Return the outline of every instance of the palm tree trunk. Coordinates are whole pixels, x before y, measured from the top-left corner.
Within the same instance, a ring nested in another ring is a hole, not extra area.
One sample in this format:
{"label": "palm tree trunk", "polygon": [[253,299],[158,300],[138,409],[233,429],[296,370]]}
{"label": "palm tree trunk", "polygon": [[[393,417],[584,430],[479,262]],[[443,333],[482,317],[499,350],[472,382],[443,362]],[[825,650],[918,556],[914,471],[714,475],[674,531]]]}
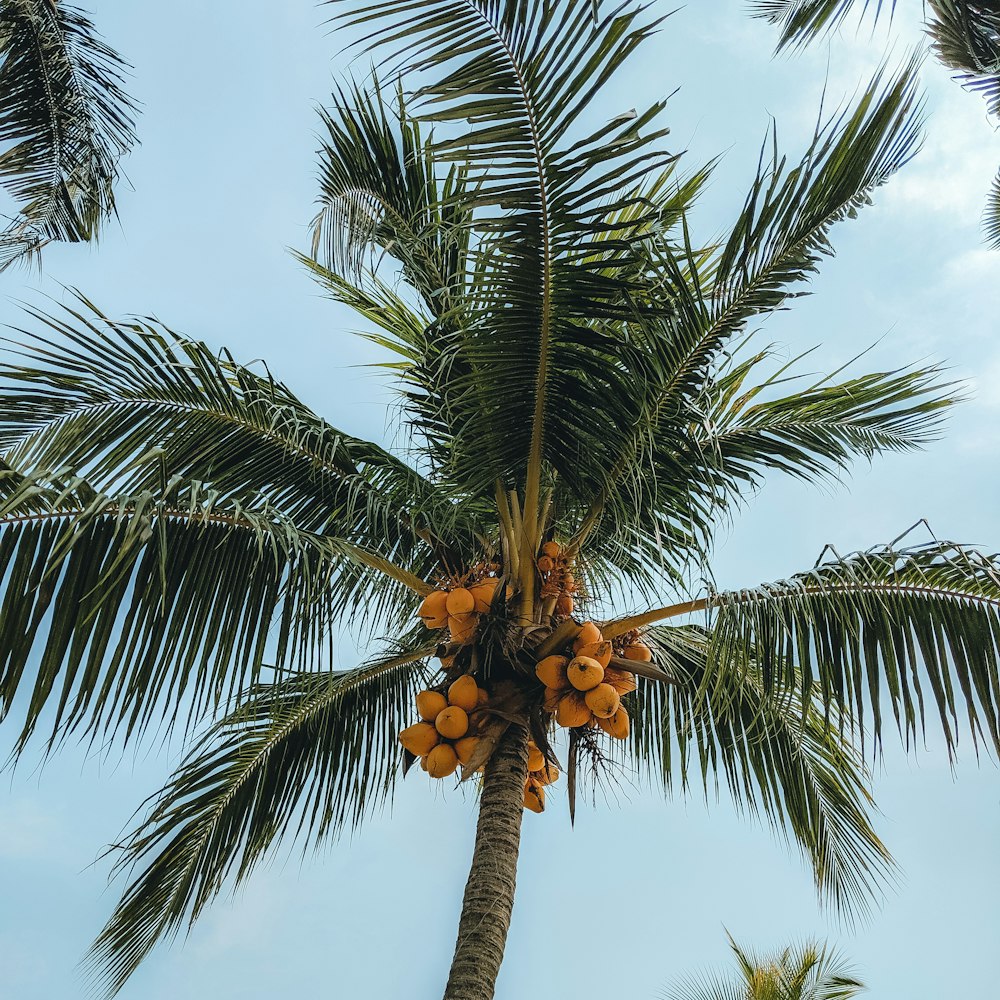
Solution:
{"label": "palm tree trunk", "polygon": [[456,948],[443,1000],[492,1000],[505,946],[514,900],[517,861],[523,810],[523,791],[527,768],[527,732],[521,725],[511,724],[500,740],[485,769],[473,859],[463,901]]}

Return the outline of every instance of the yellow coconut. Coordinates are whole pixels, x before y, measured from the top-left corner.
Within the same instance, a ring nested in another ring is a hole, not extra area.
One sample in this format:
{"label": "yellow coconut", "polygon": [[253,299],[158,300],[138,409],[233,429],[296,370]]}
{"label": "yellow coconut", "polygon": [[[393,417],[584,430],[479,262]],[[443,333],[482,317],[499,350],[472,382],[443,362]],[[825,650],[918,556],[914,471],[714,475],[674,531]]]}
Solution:
{"label": "yellow coconut", "polygon": [[399,742],[409,751],[417,756],[423,756],[429,753],[440,741],[440,736],[435,726],[425,722],[421,722],[403,729],[398,736]]}
{"label": "yellow coconut", "polygon": [[565,617],[569,617],[573,612],[575,606],[572,598],[567,595],[562,595],[557,598],[555,609],[556,616]]}
{"label": "yellow coconut", "polygon": [[599,628],[593,622],[585,622],[581,628],[581,630],[573,644],[574,652],[591,643],[602,641],[602,635]]}
{"label": "yellow coconut", "polygon": [[479,690],[475,680],[471,675],[466,674],[456,679],[448,688],[447,700],[450,705],[457,706],[468,712],[473,711],[479,704],[478,698]]}
{"label": "yellow coconut", "polygon": [[620,706],[620,696],[612,685],[605,683],[601,683],[594,688],[586,692],[585,699],[586,704],[598,719],[604,719],[612,717],[618,710]]}
{"label": "yellow coconut", "polygon": [[478,613],[489,613],[499,581],[496,579],[485,579],[469,588],[469,592],[473,595],[474,603],[474,610]]}
{"label": "yellow coconut", "polygon": [[555,564],[552,558],[546,555],[542,555],[537,559],[536,564],[539,571],[543,573],[547,573],[553,570]]}
{"label": "yellow coconut", "polygon": [[447,619],[452,641],[457,644],[464,645],[472,641],[475,637],[478,619],[474,613],[459,615],[452,615]]}
{"label": "yellow coconut", "polygon": [[567,677],[571,685],[579,691],[588,691],[602,683],[604,676],[604,667],[596,660],[586,656],[577,656],[567,665]]}
{"label": "yellow coconut", "polygon": [[568,658],[564,656],[552,655],[544,658],[538,662],[535,669],[536,677],[549,688],[565,688],[568,683],[566,669],[569,662]]}
{"label": "yellow coconut", "polygon": [[652,654],[650,648],[642,642],[634,642],[625,647],[622,655],[627,659],[640,662],[651,662],[652,658]]}
{"label": "yellow coconut", "polygon": [[608,667],[605,671],[604,682],[610,685],[621,695],[634,691],[637,686],[636,676],[631,672],[612,667]]}
{"label": "yellow coconut", "polygon": [[620,707],[614,715],[606,719],[598,719],[597,723],[599,727],[613,737],[619,739],[623,740],[627,738],[629,733],[629,717],[625,707]]}
{"label": "yellow coconut", "polygon": [[456,740],[465,736],[469,728],[469,718],[465,710],[457,706],[449,706],[438,715],[434,724],[439,734],[447,739]]}
{"label": "yellow coconut", "polygon": [[433,722],[436,717],[443,709],[447,707],[448,701],[443,695],[435,691],[425,690],[418,693],[416,697],[416,705],[418,713],[425,722]]}
{"label": "yellow coconut", "polygon": [[553,559],[559,555],[561,551],[561,546],[556,541],[548,541],[542,545],[542,552],[547,556]]}
{"label": "yellow coconut", "polygon": [[560,700],[556,709],[555,718],[558,725],[565,728],[576,728],[587,724],[592,719],[592,714],[581,693],[574,691],[563,696]]}
{"label": "yellow coconut", "polygon": [[611,643],[607,641],[598,642],[586,644],[575,651],[578,656],[585,656],[598,661],[602,667],[607,668],[609,664],[613,652]]}
{"label": "yellow coconut", "polygon": [[446,626],[448,617],[447,604],[448,594],[444,591],[437,590],[426,596],[418,610],[418,616],[429,629],[437,629]]}
{"label": "yellow coconut", "polygon": [[459,587],[452,590],[447,594],[446,603],[447,612],[451,616],[468,614],[474,611],[475,607],[475,599],[473,594],[466,588]]}
{"label": "yellow coconut", "polygon": [[527,767],[528,771],[537,771],[544,767],[545,763],[545,758],[543,753],[537,746],[533,744],[529,744]]}
{"label": "yellow coconut", "polygon": [[559,689],[546,687],[544,691],[543,703],[542,704],[543,710],[551,714],[555,712],[561,699],[566,693],[565,688]]}
{"label": "yellow coconut", "polygon": [[540,787],[535,787],[526,781],[524,792],[523,803],[524,807],[536,813],[540,813],[544,811],[544,790]]}
{"label": "yellow coconut", "polygon": [[467,736],[456,741],[454,745],[459,762],[464,766],[468,765],[479,743],[479,738],[475,736]]}
{"label": "yellow coconut", "polygon": [[454,773],[458,766],[459,759],[454,748],[445,742],[435,747],[427,756],[427,773],[436,778],[443,778]]}
{"label": "yellow coconut", "polygon": [[419,757],[420,765],[423,771],[427,772],[427,756]]}

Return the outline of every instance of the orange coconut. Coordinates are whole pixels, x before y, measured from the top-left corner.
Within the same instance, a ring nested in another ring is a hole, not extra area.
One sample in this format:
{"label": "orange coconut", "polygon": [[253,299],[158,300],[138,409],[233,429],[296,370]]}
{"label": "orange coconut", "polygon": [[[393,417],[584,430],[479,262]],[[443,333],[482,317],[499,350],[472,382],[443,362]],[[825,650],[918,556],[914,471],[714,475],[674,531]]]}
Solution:
{"label": "orange coconut", "polygon": [[604,682],[610,685],[621,695],[634,691],[637,686],[636,676],[632,673],[628,671],[612,667],[608,667],[605,671]]}
{"label": "orange coconut", "polygon": [[555,613],[561,617],[569,617],[573,612],[575,606],[572,598],[567,595],[562,595],[557,598],[555,609]]}
{"label": "orange coconut", "polygon": [[440,741],[440,736],[435,726],[425,722],[421,722],[403,729],[398,736],[399,742],[410,752],[417,756],[423,756],[429,753]]}
{"label": "orange coconut", "polygon": [[561,551],[561,546],[556,541],[548,541],[542,545],[542,552],[547,556],[551,558],[557,557]]}
{"label": "orange coconut", "polygon": [[459,759],[454,748],[446,743],[442,743],[432,749],[427,756],[427,773],[436,778],[443,778],[454,773],[458,766]]}
{"label": "orange coconut", "polygon": [[435,691],[425,690],[418,693],[416,697],[416,707],[421,719],[427,722],[433,722],[436,717],[448,704],[447,700],[443,695]]}
{"label": "orange coconut", "polygon": [[527,766],[528,771],[537,771],[544,767],[545,763],[545,758],[543,752],[534,744],[529,742]]}
{"label": "orange coconut", "polygon": [[464,645],[474,640],[477,624],[477,615],[469,613],[461,615],[450,615],[448,619],[448,625],[452,641],[460,645]]}
{"label": "orange coconut", "polygon": [[448,593],[437,589],[425,597],[418,610],[418,616],[429,629],[436,629],[444,627],[447,623],[448,614],[447,607]]}
{"label": "orange coconut", "polygon": [[458,615],[467,614],[473,612],[475,608],[475,599],[472,593],[467,588],[459,587],[448,592],[446,600],[446,607],[449,615]]}
{"label": "orange coconut", "polygon": [[586,692],[585,699],[586,704],[598,719],[604,719],[612,717],[618,710],[620,706],[620,696],[612,685],[605,683],[601,683],[594,688]]}
{"label": "orange coconut", "polygon": [[587,724],[592,719],[592,714],[581,693],[574,691],[563,696],[560,700],[556,709],[555,718],[558,725],[565,728],[576,728]]}
{"label": "orange coconut", "polygon": [[566,693],[566,688],[559,689],[547,687],[544,690],[544,694],[542,706],[544,711],[550,713],[555,713],[559,703],[562,698]]}
{"label": "orange coconut", "polygon": [[469,592],[473,595],[474,603],[474,610],[479,613],[489,613],[499,581],[496,579],[485,579],[469,588]]}
{"label": "orange coconut", "polygon": [[466,674],[459,677],[448,688],[447,702],[451,705],[460,707],[467,712],[473,711],[479,704],[479,690],[475,680],[471,675]]}
{"label": "orange coconut", "polygon": [[467,736],[455,741],[454,747],[459,761],[463,766],[467,766],[479,743],[479,737],[473,736]]}
{"label": "orange coconut", "polygon": [[434,724],[441,736],[453,740],[462,738],[467,734],[469,727],[469,718],[465,710],[457,706],[449,706],[438,715]]}
{"label": "orange coconut", "polygon": [[578,656],[585,656],[598,661],[602,667],[607,668],[609,664],[613,652],[611,643],[607,641],[600,641],[586,644],[575,651]]}
{"label": "orange coconut", "polygon": [[573,687],[580,691],[587,691],[602,683],[604,676],[604,667],[596,660],[586,656],[577,656],[567,665],[567,677]]}
{"label": "orange coconut", "polygon": [[555,764],[547,763],[542,769],[536,772],[533,776],[536,783],[542,785],[548,785],[553,783],[558,780],[560,773],[558,768]]}
{"label": "orange coconut", "polygon": [[535,669],[536,677],[549,688],[565,688],[568,683],[566,669],[569,662],[568,658],[564,656],[552,655],[544,658],[538,662]]}
{"label": "orange coconut", "polygon": [[593,622],[587,622],[582,625],[580,633],[574,641],[573,648],[575,652],[584,646],[593,643],[602,641],[602,635],[599,628]]}
{"label": "orange coconut", "polygon": [[641,662],[651,662],[652,658],[652,654],[650,648],[642,642],[635,642],[628,645],[624,648],[623,655],[626,659]]}
{"label": "orange coconut", "polygon": [[534,812],[539,813],[544,812],[544,790],[540,787],[536,787],[526,782],[524,792],[523,803],[524,807]]}
{"label": "orange coconut", "polygon": [[554,567],[554,562],[552,558],[546,555],[543,555],[537,558],[536,564],[539,571],[543,573],[550,572]]}
{"label": "orange coconut", "polygon": [[615,738],[625,740],[629,734],[629,717],[625,708],[620,707],[614,715],[606,719],[598,719],[597,722],[599,727],[610,735]]}

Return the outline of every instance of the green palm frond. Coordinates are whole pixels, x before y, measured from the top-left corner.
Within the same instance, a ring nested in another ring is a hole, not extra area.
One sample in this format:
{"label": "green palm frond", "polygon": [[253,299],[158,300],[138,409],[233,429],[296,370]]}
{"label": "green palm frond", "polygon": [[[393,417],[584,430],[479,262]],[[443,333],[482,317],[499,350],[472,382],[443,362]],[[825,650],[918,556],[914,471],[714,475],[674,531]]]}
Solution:
{"label": "green palm frond", "polygon": [[[638,266],[629,244],[642,237],[646,220],[640,216],[619,219],[615,239],[607,240],[608,216],[634,203],[632,192],[645,175],[660,170],[670,156],[653,145],[664,133],[651,125],[661,105],[639,113],[630,111],[587,134],[580,117],[594,95],[656,26],[642,20],[642,10],[621,7],[594,20],[592,3],[536,4],[476,1],[341,5],[340,23],[361,28],[394,72],[420,72],[412,113],[436,125],[433,154],[441,164],[458,163],[467,174],[459,196],[475,211],[470,287],[459,328],[449,335],[434,378],[451,377],[449,404],[429,422],[452,427],[454,477],[487,494],[498,478],[510,486],[524,485],[529,520],[538,506],[542,462],[550,464],[569,484],[578,481],[580,464],[600,468],[590,450],[604,451],[617,428],[607,417],[605,399],[621,397],[631,381],[629,350],[602,321],[629,313],[629,274]],[[425,82],[434,71],[441,71],[438,82]]]}
{"label": "green palm frond", "polygon": [[779,49],[792,45],[803,45],[840,27],[848,16],[856,10],[865,15],[871,14],[874,21],[884,14],[891,17],[896,5],[896,0],[750,0],[750,8],[753,16],[765,19],[778,26],[781,30]]}
{"label": "green palm frond", "polygon": [[678,780],[684,790],[698,771],[707,793],[724,779],[734,802],[752,815],[764,817],[775,830],[795,841],[812,866],[818,892],[848,916],[876,901],[891,871],[892,860],[868,819],[872,805],[868,774],[856,750],[816,703],[803,704],[798,694],[777,696],[766,692],[760,669],[751,661],[727,662],[727,675],[709,681],[711,636],[694,627],[652,629],[648,635],[658,646],[658,662],[673,680],[670,684],[643,681],[634,701],[631,747],[642,769],[657,775],[668,790]]}
{"label": "green palm frond", "polygon": [[982,95],[987,103],[988,111],[991,115],[1000,116],[1000,11],[994,3],[971,0],[928,0],[932,15],[927,22],[927,30],[931,37],[933,53],[943,65],[954,72],[958,81],[964,86]]}
{"label": "green palm frond", "polygon": [[357,824],[390,796],[398,771],[397,731],[406,724],[430,649],[387,654],[351,671],[290,676],[247,691],[242,705],[220,720],[196,743],[166,787],[150,799],[148,814],[125,841],[115,872],[130,872],[134,877],[90,953],[89,964],[106,998],[115,995],[156,943],[191,925],[227,882],[238,885],[245,881],[271,848],[287,837],[311,847]]}
{"label": "green palm frond", "polygon": [[109,732],[122,740],[142,733],[159,715],[171,726],[185,706],[190,718],[217,707],[248,682],[256,681],[268,653],[279,663],[329,661],[330,629],[341,619],[357,614],[390,627],[413,613],[417,580],[344,538],[304,531],[271,506],[243,504],[196,483],[171,480],[155,493],[107,494],[72,476],[26,476],[9,469],[0,472],[0,577],[6,582],[0,612],[0,713],[24,712],[19,750],[49,707],[54,739],[79,729],[94,734]]}
{"label": "green palm frond", "polygon": [[[655,535],[662,523],[686,526],[696,535],[710,539],[715,502],[712,489],[704,492],[704,476],[693,474],[688,461],[691,422],[700,419],[694,405],[722,350],[754,319],[784,307],[816,270],[822,257],[833,252],[828,237],[834,224],[857,214],[878,188],[913,154],[918,138],[920,114],[915,91],[915,63],[911,61],[891,79],[879,72],[853,107],[819,127],[803,159],[793,167],[775,150],[758,171],[738,220],[718,252],[707,254],[688,243],[681,251],[662,243],[656,247],[660,283],[653,293],[662,306],[649,309],[641,318],[643,353],[654,360],[630,393],[631,409],[621,420],[633,429],[627,442],[613,441],[619,452],[611,465],[611,479],[628,490],[603,490],[582,519],[580,535],[586,538],[603,514],[607,530],[635,532],[635,512],[647,519],[640,530]],[[695,493],[678,487],[691,482]]]}
{"label": "green palm frond", "polygon": [[96,238],[102,223],[115,214],[114,187],[119,178],[118,161],[135,144],[134,121],[135,105],[122,88],[126,63],[99,38],[89,17],[76,7],[54,0],[4,0],[0,5],[0,141],[13,144],[0,155],[0,183],[17,202],[19,214],[0,236],[0,270],[37,254],[48,241],[84,241]]}
{"label": "green palm frond", "polygon": [[137,493],[157,489],[173,477],[200,482],[225,497],[273,506],[303,530],[334,533],[405,564],[418,557],[424,544],[416,532],[425,529],[456,542],[467,542],[475,528],[468,507],[460,511],[420,474],[378,446],[331,427],[267,372],[261,374],[236,363],[226,351],[219,356],[202,343],[183,338],[152,320],[113,321],[83,299],[57,316],[31,311],[44,333],[18,330],[18,342],[7,342],[7,357],[0,362],[0,456],[18,470],[68,468],[98,489]]}
{"label": "green palm frond", "polygon": [[871,729],[877,742],[883,731],[883,704],[887,700],[900,733],[907,742],[926,727],[926,715],[936,711],[949,752],[956,747],[960,728],[967,725],[975,741],[984,735],[995,749],[1000,743],[1000,558],[950,543],[937,541],[909,548],[879,547],[819,564],[813,569],[776,583],[713,595],[709,602],[715,609],[712,656],[715,662],[742,661],[750,650],[759,662],[767,691],[786,687],[817,693],[824,705],[841,705],[860,730]]}
{"label": "green palm frond", "polygon": [[988,244],[994,249],[1000,249],[1000,172],[998,172],[991,189],[984,216],[984,231]]}
{"label": "green palm frond", "polygon": [[866,989],[838,952],[823,944],[807,941],[773,953],[757,954],[738,945],[730,935],[729,940],[737,965],[736,971],[727,975],[714,973],[681,981],[662,996],[664,1000],[850,1000]]}
{"label": "green palm frond", "polygon": [[872,460],[877,454],[915,450],[936,439],[944,411],[956,401],[946,393],[950,387],[940,381],[941,369],[933,368],[870,373],[838,382],[830,375],[794,392],[771,399],[766,396],[777,387],[802,377],[792,374],[797,358],[758,383],[751,381],[757,369],[773,359],[769,349],[739,361],[731,354],[719,374],[708,381],[692,407],[692,468],[708,465],[713,473],[713,489],[735,493],[741,483],[759,484],[767,468],[812,482],[847,471],[857,457]]}

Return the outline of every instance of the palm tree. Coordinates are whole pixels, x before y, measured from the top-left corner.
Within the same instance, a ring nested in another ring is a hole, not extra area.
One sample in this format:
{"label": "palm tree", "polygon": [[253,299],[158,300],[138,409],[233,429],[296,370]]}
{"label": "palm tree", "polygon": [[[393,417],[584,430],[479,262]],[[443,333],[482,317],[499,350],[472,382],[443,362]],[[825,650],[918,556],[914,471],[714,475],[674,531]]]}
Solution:
{"label": "palm tree", "polygon": [[135,144],[134,121],[135,105],[122,88],[126,65],[120,56],[100,39],[87,13],[59,0],[1,0],[0,5],[0,143],[12,143],[0,155],[0,184],[17,205],[17,214],[0,233],[0,272],[16,262],[37,259],[42,247],[53,241],[78,242],[96,240],[103,222],[115,215],[114,188],[119,178],[118,160]]}
{"label": "palm tree", "polygon": [[773,954],[757,955],[742,948],[729,936],[730,945],[736,960],[737,970],[726,976],[709,976],[682,982],[664,994],[664,1000],[849,1000],[866,989],[854,976],[839,954],[825,946],[814,942],[805,942]]}
{"label": "palm tree", "polygon": [[[933,52],[941,64],[953,72],[962,85],[980,93],[986,101],[989,114],[1000,119],[1000,11],[995,3],[972,0],[926,0],[931,12],[926,24]],[[894,0],[753,0],[751,6],[755,15],[778,25],[781,30],[779,49],[792,45],[803,45],[836,29],[853,12],[858,10],[877,19],[881,16],[891,16],[895,8]],[[991,188],[984,217],[984,229],[988,245],[1000,250],[1000,171]]]}
{"label": "palm tree", "polygon": [[[328,425],[279,381],[146,318],[117,323],[83,299],[54,316],[37,310],[0,375],[0,582],[0,700],[20,722],[19,748],[39,730],[53,747],[73,736],[119,743],[215,717],[120,850],[133,879],[90,955],[107,993],[116,993],[156,942],[190,924],[228,881],[245,879],[280,837],[314,842],[357,826],[417,760],[396,747],[417,692],[470,674],[490,693],[463,777],[481,771],[478,830],[446,998],[492,998],[512,911],[530,739],[552,765],[560,748],[535,663],[581,638],[586,613],[601,622],[600,654],[622,683],[641,678],[614,727],[620,744],[588,724],[573,724],[563,760],[571,793],[618,755],[670,786],[725,781],[737,799],[795,840],[812,863],[819,891],[844,910],[875,900],[891,859],[871,826],[862,736],[881,741],[889,712],[907,743],[935,716],[950,749],[963,729],[999,747],[1000,559],[951,543],[891,544],[825,562],[787,580],[731,592],[707,584],[713,535],[768,472],[822,481],[841,475],[856,458],[917,448],[933,436],[952,398],[937,369],[914,367],[789,385],[794,373],[746,343],[748,326],[788,305],[831,248],[829,239],[912,154],[920,129],[913,66],[879,74],[855,105],[819,128],[801,162],[765,158],[730,233],[707,246],[693,240],[687,218],[710,169],[681,174],[657,121],[664,103],[585,126],[588,102],[658,25],[643,8],[564,3],[397,0],[339,7],[345,28],[365,26],[383,72],[417,87],[344,84],[325,118],[321,203],[309,267],[333,297],[354,307],[393,355],[412,461]],[[493,600],[430,633],[413,615],[431,593],[485,582]],[[331,671],[333,630],[346,619],[382,640],[380,651],[353,670]],[[563,560],[558,587],[541,557]]]}

